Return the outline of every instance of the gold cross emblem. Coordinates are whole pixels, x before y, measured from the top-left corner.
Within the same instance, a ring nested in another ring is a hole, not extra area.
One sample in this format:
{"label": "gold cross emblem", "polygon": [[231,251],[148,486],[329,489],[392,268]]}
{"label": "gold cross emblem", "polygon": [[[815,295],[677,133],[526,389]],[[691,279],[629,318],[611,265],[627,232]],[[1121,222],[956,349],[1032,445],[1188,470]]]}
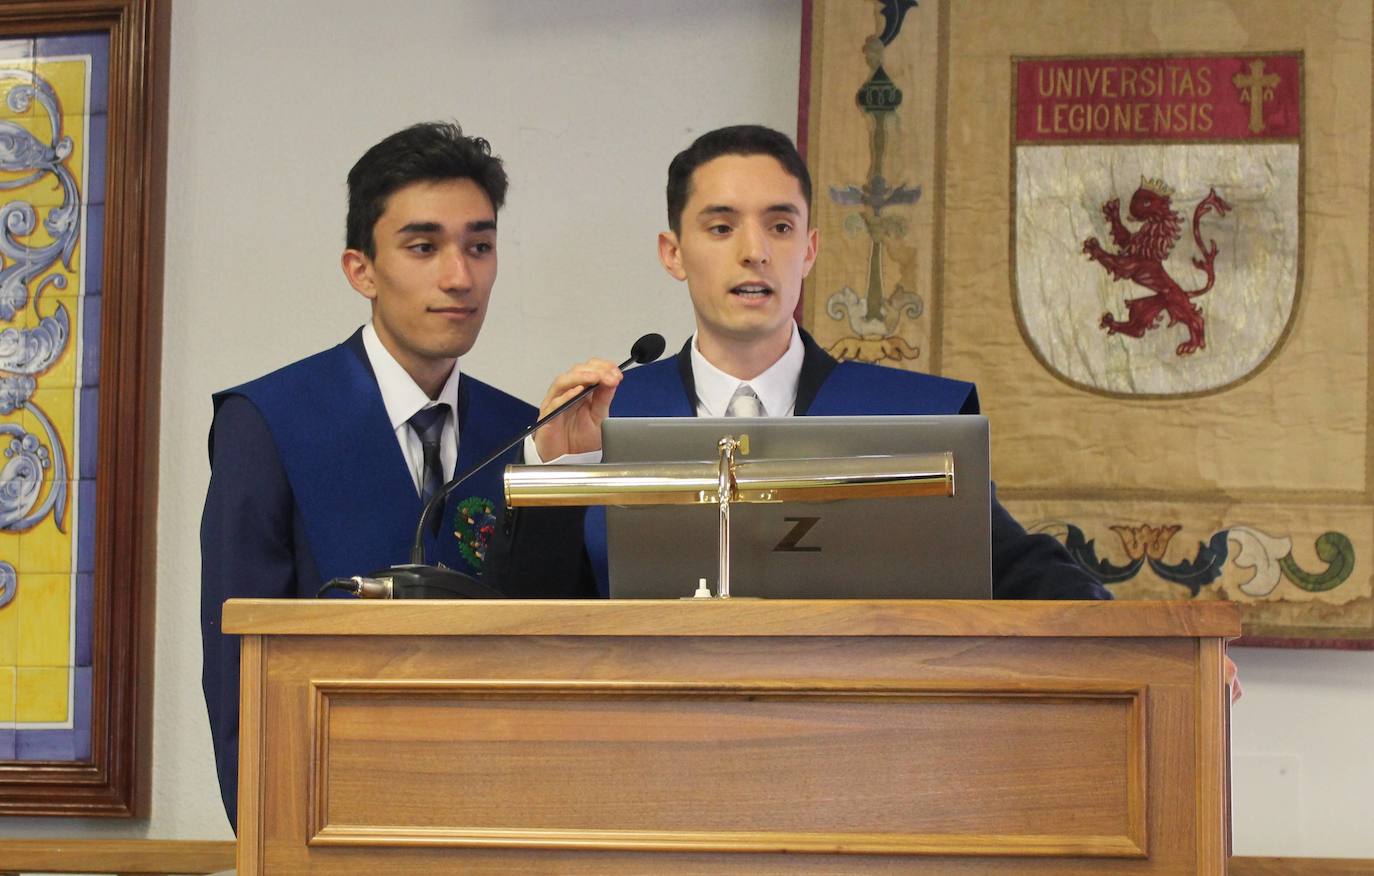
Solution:
{"label": "gold cross emblem", "polygon": [[1250,132],[1257,134],[1264,130],[1263,111],[1263,103],[1274,98],[1274,89],[1281,80],[1277,74],[1265,74],[1263,60],[1250,61],[1249,74],[1236,74],[1233,78],[1233,84],[1241,90],[1240,98],[1243,103],[1247,103],[1251,106],[1249,125]]}

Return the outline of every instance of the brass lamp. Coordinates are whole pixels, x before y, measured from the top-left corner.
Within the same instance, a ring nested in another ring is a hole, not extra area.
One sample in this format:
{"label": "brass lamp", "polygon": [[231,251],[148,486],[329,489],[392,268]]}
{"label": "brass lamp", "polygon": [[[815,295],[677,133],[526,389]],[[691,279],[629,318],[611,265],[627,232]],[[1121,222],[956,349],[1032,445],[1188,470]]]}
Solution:
{"label": "brass lamp", "polygon": [[719,564],[718,597],[730,597],[730,508],[733,503],[816,502],[860,498],[954,495],[954,460],[952,452],[941,453],[757,460],[736,459],[748,453],[748,436],[723,436],[717,444],[717,460],[576,465],[507,465],[503,476],[507,507],[614,505],[719,505]]}

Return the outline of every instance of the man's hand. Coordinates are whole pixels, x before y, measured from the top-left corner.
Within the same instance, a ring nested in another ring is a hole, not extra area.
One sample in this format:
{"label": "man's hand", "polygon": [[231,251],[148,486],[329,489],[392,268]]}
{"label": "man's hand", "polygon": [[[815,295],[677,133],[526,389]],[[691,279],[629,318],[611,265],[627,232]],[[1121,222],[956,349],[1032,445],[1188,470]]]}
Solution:
{"label": "man's hand", "polygon": [[1241,698],[1243,692],[1238,677],[1238,670],[1236,665],[1228,654],[1225,658],[1225,681],[1228,687],[1230,694],[1230,699],[1233,704]]}
{"label": "man's hand", "polygon": [[594,358],[572,367],[554,380],[540,408],[541,418],[590,385],[597,385],[596,389],[584,400],[541,428],[534,436],[536,450],[543,461],[550,462],[568,453],[582,453],[601,449],[601,424],[608,414],[611,402],[617,387],[623,378],[623,372],[611,361]]}

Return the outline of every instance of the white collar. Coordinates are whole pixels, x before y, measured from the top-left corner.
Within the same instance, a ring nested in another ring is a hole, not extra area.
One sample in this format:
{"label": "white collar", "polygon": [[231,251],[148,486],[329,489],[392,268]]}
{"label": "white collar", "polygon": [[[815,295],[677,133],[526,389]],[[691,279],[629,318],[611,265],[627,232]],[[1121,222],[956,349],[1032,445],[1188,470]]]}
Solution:
{"label": "white collar", "polygon": [[788,347],[781,357],[766,370],[751,380],[743,381],[724,372],[708,361],[698,348],[697,335],[693,335],[690,345],[691,363],[700,416],[723,417],[730,399],[738,387],[747,383],[759,397],[768,416],[791,416],[794,410],[804,355],[804,348],[794,321]]}
{"label": "white collar", "polygon": [[449,404],[450,417],[456,417],[460,368],[456,359],[453,369],[440,391],[437,399],[431,400],[384,346],[370,320],[362,329],[363,344],[374,373],[393,430],[398,429],[419,411],[439,403]]}

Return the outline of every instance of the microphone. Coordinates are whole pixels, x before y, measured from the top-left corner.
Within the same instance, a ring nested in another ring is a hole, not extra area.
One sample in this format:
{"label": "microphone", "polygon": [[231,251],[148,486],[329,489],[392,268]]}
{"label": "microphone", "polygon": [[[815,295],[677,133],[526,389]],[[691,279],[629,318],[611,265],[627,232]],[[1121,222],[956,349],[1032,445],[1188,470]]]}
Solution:
{"label": "microphone", "polygon": [[649,363],[657,360],[664,353],[666,342],[662,335],[655,333],[649,333],[640,337],[632,346],[629,358],[618,367],[622,369],[632,364],[636,365]]}
{"label": "microphone", "polygon": [[[543,417],[538,419],[508,443],[468,470],[456,476],[435,493],[424,509],[418,522],[410,556],[411,564],[424,564],[423,539],[426,525],[456,487],[522,441],[541,427],[581,401],[600,384],[594,384],[587,387]],[[643,364],[654,361],[662,355],[666,345],[664,338],[655,332],[641,336],[632,346],[629,357],[617,366],[625,370],[628,366]]]}
{"label": "microphone", "polygon": [[[593,384],[582,389],[579,393],[536,421],[503,446],[441,487],[428,502],[420,515],[410,553],[410,563],[391,567],[362,578],[357,576],[331,581],[320,590],[321,594],[330,589],[342,589],[365,598],[502,598],[503,594],[464,573],[439,565],[425,565],[424,535],[431,519],[442,507],[446,499],[458,486],[524,440],[544,425],[586,398],[600,384]],[[630,356],[617,366],[622,370],[657,360],[665,350],[666,342],[661,334],[649,333],[637,339],[631,347]],[[362,582],[391,580],[390,586],[362,586]]]}

